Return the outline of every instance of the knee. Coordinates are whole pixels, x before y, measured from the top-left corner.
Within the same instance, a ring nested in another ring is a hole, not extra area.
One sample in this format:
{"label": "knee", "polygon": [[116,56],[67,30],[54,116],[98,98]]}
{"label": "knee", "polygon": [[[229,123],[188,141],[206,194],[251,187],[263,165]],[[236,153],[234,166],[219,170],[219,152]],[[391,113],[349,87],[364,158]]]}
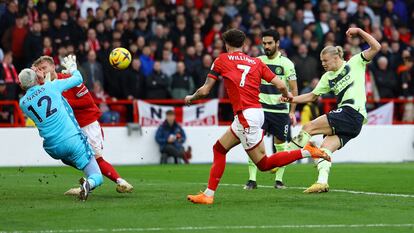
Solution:
{"label": "knee", "polygon": [[311,135],[313,135],[315,128],[315,123],[314,125],[313,121],[307,123],[303,126],[302,130],[306,132]]}
{"label": "knee", "polygon": [[227,152],[227,151],[220,142],[220,141],[217,140],[213,147],[213,151],[219,152],[221,154],[226,154]]}
{"label": "knee", "polygon": [[259,170],[263,172],[268,170],[270,169],[266,169],[268,168],[260,164],[256,164],[256,166]]}

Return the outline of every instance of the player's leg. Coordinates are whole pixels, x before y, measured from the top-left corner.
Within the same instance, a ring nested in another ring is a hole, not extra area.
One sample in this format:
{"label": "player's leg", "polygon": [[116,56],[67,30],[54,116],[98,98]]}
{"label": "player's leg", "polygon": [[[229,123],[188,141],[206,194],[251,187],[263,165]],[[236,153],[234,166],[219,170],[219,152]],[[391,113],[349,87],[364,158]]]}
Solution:
{"label": "player's leg", "polygon": [[249,158],[248,159],[248,164],[249,178],[247,182],[244,187],[245,190],[248,190],[257,189],[257,184],[256,180],[257,174],[257,168],[253,161]]}
{"label": "player's leg", "polygon": [[95,157],[102,174],[117,184],[116,190],[120,193],[125,193],[133,191],[133,186],[120,176],[114,167],[108,162],[103,158],[103,131],[98,122],[96,121],[82,128],[82,130],[87,137],[88,141],[92,148],[95,153]]}
{"label": "player's leg", "polygon": [[213,147],[213,155],[214,153],[213,163],[211,167],[209,180],[208,181],[208,185],[205,191],[196,195],[188,195],[187,198],[190,201],[196,204],[213,204],[214,195],[225,169],[226,161],[226,154],[231,148],[240,143],[239,139],[233,134],[230,127],[221,138],[217,141]]}
{"label": "player's leg", "polygon": [[63,163],[69,164],[74,167],[85,172],[86,178],[81,178],[80,183],[81,183],[78,195],[81,200],[86,200],[89,194],[89,191],[101,185],[103,181],[102,174],[94,157],[94,153],[89,144],[85,136],[80,133],[68,139],[63,143],[60,144],[58,153],[64,155],[61,160],[65,162]]}
{"label": "player's leg", "polygon": [[[285,114],[273,113],[274,120],[275,130],[271,131],[274,136],[273,140],[276,151],[276,152],[280,152],[288,150],[287,149],[287,141],[289,130],[289,125],[290,119],[288,114]],[[275,168],[271,170],[272,173],[276,173],[275,178],[275,182],[274,187],[279,189],[283,189],[287,187],[283,184],[283,177],[286,167],[287,166],[284,166],[279,168]]]}
{"label": "player's leg", "polygon": [[[316,159],[318,173],[318,177],[317,181],[304,191],[304,193],[317,193],[328,192],[329,190],[328,180],[330,169],[332,165],[333,164],[329,161],[322,159],[318,159],[317,161]],[[321,148],[324,152],[330,156],[332,156],[332,153],[339,149],[341,145],[339,137],[336,135],[326,136],[321,146]]]}
{"label": "player's leg", "polygon": [[303,149],[290,151],[278,152],[269,156],[265,156],[265,149],[263,141],[255,147],[249,150],[246,150],[249,156],[256,165],[260,171],[267,171],[273,168],[277,167],[281,167],[289,164],[297,160],[304,158],[310,157],[315,158],[319,158],[323,157],[329,159],[324,152],[312,144],[308,143]]}
{"label": "player's leg", "polygon": [[[343,107],[330,112],[326,115],[330,126],[334,135],[328,136],[325,138],[321,146],[322,150],[328,155],[330,155],[335,151],[339,149],[345,145],[348,141],[357,136],[358,136],[362,128],[364,117],[354,109],[350,107]],[[332,163],[328,161],[318,160],[317,168],[319,173],[317,182],[303,192],[308,193],[315,193],[326,192],[329,190],[328,181],[329,174]]]}
{"label": "player's leg", "polygon": [[313,135],[322,134],[327,135],[331,135],[333,134],[331,126],[329,124],[328,119],[326,113],[325,115],[319,116],[319,117],[304,125],[302,129],[297,136],[293,137],[291,142],[287,146],[289,150],[293,150],[303,148],[309,141]]}
{"label": "player's leg", "polygon": [[[286,187],[283,182],[283,177],[286,167],[287,166],[285,166],[281,167],[272,169],[272,172],[275,172],[275,183],[274,187],[278,189],[285,189]],[[286,151],[286,149],[287,145],[286,140],[282,140],[278,139],[275,135],[274,140],[275,144],[274,145],[276,149],[276,152],[281,152]],[[287,127],[286,130],[287,132]]]}
{"label": "player's leg", "polygon": [[87,179],[83,178],[80,179],[81,190],[79,196],[81,200],[86,200],[89,195],[89,192],[99,186],[103,183],[103,177],[95,158],[95,157],[91,156],[87,165],[82,169]]}

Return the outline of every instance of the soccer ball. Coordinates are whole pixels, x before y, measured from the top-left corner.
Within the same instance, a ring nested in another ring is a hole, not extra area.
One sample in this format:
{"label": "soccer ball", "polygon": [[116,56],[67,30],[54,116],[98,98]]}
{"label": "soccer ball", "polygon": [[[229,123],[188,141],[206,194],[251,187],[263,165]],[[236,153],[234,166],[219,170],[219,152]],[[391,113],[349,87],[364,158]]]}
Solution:
{"label": "soccer ball", "polygon": [[131,56],[130,52],[126,49],[121,47],[119,47],[112,50],[109,56],[109,61],[112,67],[113,67],[116,69],[122,70],[127,68],[130,65],[131,61]]}

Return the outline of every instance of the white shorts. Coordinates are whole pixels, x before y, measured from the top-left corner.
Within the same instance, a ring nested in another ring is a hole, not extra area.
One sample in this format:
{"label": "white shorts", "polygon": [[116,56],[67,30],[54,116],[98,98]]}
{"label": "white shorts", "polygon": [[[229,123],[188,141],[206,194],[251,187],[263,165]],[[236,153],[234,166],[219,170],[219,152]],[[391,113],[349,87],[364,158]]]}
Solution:
{"label": "white shorts", "polygon": [[102,156],[103,154],[103,132],[101,127],[98,121],[96,121],[86,126],[82,127],[83,132],[87,138],[88,142],[91,146],[96,155],[98,155]]}
{"label": "white shorts", "polygon": [[230,128],[232,132],[240,141],[246,151],[253,149],[259,145],[263,139],[263,135],[264,135],[263,131],[262,126],[264,122],[264,114],[262,108],[251,108],[243,111],[239,114],[235,116]]}

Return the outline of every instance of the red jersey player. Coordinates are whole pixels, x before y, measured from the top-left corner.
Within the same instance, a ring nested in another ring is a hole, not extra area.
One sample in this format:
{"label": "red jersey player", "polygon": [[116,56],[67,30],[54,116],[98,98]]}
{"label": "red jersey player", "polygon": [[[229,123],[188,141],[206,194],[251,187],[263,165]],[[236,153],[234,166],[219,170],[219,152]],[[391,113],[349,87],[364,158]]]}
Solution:
{"label": "red jersey player", "polygon": [[[98,121],[101,115],[99,108],[96,105],[89,91],[85,85],[83,84],[63,92],[63,95],[73,109],[75,117],[84,134],[88,137],[88,141],[95,153],[95,157],[102,173],[117,184],[116,190],[121,193],[129,192],[133,192],[133,186],[131,185],[125,180],[121,178],[112,165],[103,159],[103,131]],[[55,79],[64,79],[70,77],[70,75],[56,72],[53,58],[46,56],[42,56],[33,63],[33,68],[39,76],[39,81],[44,82],[42,75],[49,73],[51,81]],[[80,188],[73,188],[64,193],[67,195],[78,195]]]}
{"label": "red jersey player", "polygon": [[186,104],[190,104],[195,100],[206,97],[220,75],[223,77],[225,87],[233,108],[234,116],[234,120],[229,128],[213,146],[213,151],[214,157],[207,189],[203,192],[196,195],[188,195],[187,199],[192,202],[198,204],[213,204],[214,194],[220,180],[224,172],[226,160],[225,156],[228,151],[235,146],[241,143],[249,156],[256,165],[262,171],[266,171],[276,167],[280,167],[305,157],[321,158],[330,159],[323,151],[311,144],[306,145],[303,149],[299,150],[280,152],[266,157],[263,140],[263,131],[261,128],[264,121],[264,114],[259,101],[259,88],[262,78],[276,86],[281,91],[282,95],[285,99],[291,99],[292,95],[288,91],[284,83],[263,63],[259,59],[251,57],[241,52],[246,37],[244,33],[237,29],[231,29],[222,34],[227,53],[223,53],[215,60],[207,77],[205,84],[197,90],[194,94],[185,97]]}

